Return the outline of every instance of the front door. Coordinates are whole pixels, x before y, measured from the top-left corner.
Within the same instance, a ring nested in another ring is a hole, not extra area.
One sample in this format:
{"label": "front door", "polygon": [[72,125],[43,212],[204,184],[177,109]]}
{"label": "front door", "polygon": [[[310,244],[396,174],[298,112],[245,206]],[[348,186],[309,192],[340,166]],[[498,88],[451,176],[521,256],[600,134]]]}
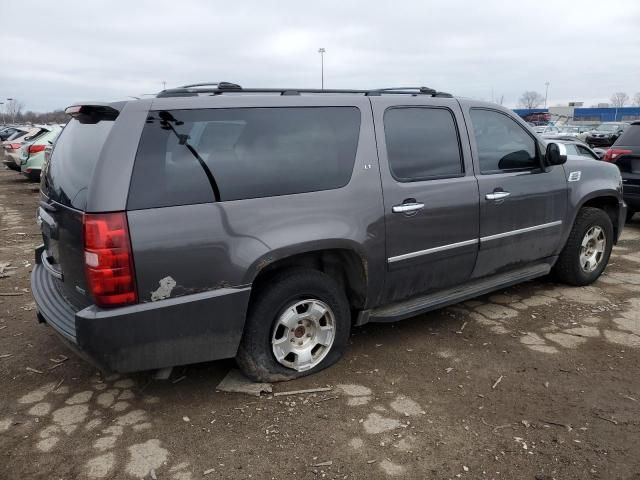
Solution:
{"label": "front door", "polygon": [[521,267],[554,255],[560,245],[567,205],[567,185],[563,166],[542,167],[541,157],[542,151],[535,137],[506,112],[484,108],[470,108],[472,145],[475,157],[480,199],[480,248],[473,277],[477,278]]}
{"label": "front door", "polygon": [[372,98],[379,154],[385,213],[387,270],[385,301],[391,302],[459,284],[468,280],[475,264],[478,246],[479,220],[478,191],[477,182],[473,174],[469,146],[459,105],[455,99],[408,97],[399,103],[397,96]]}

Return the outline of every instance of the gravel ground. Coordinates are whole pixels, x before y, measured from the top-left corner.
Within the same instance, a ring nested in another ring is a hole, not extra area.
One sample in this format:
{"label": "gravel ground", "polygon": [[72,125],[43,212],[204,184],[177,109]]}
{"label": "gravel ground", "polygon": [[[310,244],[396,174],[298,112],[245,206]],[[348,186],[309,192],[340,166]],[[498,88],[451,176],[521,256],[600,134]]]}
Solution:
{"label": "gravel ground", "polygon": [[38,324],[29,290],[29,275],[39,234],[34,221],[38,187],[7,170],[0,172],[0,266],[0,294],[0,314],[0,479],[97,479],[150,478],[184,480],[200,478],[249,479],[370,479],[374,478],[563,479],[640,479],[640,219],[628,226],[604,276],[593,287],[571,288],[541,279],[396,324],[370,325],[354,330],[349,351],[339,364],[314,376],[274,386],[276,392],[331,386],[331,391],[302,395],[253,397],[216,391],[216,385],[233,366],[232,360],[177,368],[169,381],[157,381],[148,372],[127,376],[104,376],[67,350],[48,327]]}

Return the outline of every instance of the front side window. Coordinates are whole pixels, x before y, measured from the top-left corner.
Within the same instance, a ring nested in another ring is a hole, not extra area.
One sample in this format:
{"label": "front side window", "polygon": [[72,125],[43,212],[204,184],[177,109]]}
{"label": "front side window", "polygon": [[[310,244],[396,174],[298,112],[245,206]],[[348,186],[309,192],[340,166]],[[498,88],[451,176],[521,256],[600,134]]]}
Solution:
{"label": "front side window", "polygon": [[128,202],[128,209],[138,209],[246,199],[334,189],[345,186],[350,180],[355,160],[360,128],[360,110],[354,107],[302,107],[298,108],[247,108],[158,111],[150,113],[143,131],[133,173]]}
{"label": "front side window", "polygon": [[507,115],[497,111],[484,109],[473,108],[470,112],[479,160],[481,174],[489,174],[540,168],[534,138],[527,133],[521,125]]}
{"label": "front side window", "polygon": [[384,126],[388,159],[391,172],[395,179],[401,182],[407,182],[459,176],[463,175],[463,169],[458,132],[453,115],[447,108],[406,107],[404,108],[391,108],[384,113]]}

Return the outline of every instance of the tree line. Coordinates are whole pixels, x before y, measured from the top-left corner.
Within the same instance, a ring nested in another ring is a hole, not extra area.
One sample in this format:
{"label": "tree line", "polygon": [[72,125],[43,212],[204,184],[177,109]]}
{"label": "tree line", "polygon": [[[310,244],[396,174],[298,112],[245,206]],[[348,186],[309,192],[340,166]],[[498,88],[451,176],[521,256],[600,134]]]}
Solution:
{"label": "tree line", "polygon": [[0,104],[0,123],[15,123],[19,124],[26,123],[42,124],[53,123],[66,123],[69,118],[62,109],[56,110],[49,112],[35,112],[28,110],[24,111],[24,104],[18,100],[14,99],[10,99]]}

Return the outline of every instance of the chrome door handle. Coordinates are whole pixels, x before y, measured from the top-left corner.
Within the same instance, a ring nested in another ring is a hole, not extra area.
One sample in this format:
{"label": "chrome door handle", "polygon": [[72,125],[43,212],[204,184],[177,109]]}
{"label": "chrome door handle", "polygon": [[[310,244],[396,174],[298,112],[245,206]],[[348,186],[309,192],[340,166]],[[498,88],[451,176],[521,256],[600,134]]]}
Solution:
{"label": "chrome door handle", "polygon": [[501,200],[509,196],[511,192],[499,191],[495,191],[497,192],[490,193],[485,195],[486,200]]}
{"label": "chrome door handle", "polygon": [[414,202],[416,203],[404,203],[400,205],[393,206],[392,209],[393,213],[404,213],[413,212],[422,209],[425,205],[422,203]]}

